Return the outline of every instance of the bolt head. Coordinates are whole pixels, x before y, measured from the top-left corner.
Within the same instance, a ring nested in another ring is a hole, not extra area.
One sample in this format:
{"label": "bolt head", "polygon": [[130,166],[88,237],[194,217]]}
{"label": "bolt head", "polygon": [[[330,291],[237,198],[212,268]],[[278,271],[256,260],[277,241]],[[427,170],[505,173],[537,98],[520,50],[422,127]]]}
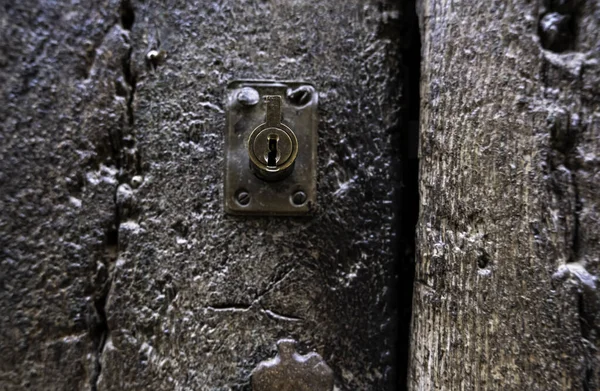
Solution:
{"label": "bolt head", "polygon": [[237,97],[238,102],[244,106],[254,106],[259,102],[260,98],[258,91],[252,88],[248,87],[244,87],[238,92]]}
{"label": "bolt head", "polygon": [[292,195],[292,200],[294,204],[299,206],[304,204],[306,202],[307,198],[307,196],[305,192],[301,191],[298,191]]}

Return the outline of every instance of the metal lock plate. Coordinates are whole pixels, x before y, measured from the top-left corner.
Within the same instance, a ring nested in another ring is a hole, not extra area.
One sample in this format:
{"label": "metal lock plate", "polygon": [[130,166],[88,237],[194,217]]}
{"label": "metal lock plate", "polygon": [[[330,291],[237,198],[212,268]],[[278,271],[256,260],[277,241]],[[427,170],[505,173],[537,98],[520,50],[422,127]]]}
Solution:
{"label": "metal lock plate", "polygon": [[317,110],[318,96],[312,84],[296,82],[253,81],[233,81],[228,85],[226,106],[225,169],[224,197],[225,211],[230,214],[277,215],[301,215],[310,214],[315,208],[316,196],[317,134],[318,123]]}

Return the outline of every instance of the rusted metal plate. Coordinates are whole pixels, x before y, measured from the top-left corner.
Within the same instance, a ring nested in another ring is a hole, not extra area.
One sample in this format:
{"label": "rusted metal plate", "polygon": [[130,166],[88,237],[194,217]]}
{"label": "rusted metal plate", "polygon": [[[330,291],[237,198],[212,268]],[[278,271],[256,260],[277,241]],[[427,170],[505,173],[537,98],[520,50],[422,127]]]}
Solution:
{"label": "rusted metal plate", "polygon": [[318,123],[317,108],[318,96],[312,84],[300,82],[253,81],[233,81],[227,87],[226,113],[224,205],[226,213],[248,215],[308,215],[315,209],[316,197],[317,133]]}

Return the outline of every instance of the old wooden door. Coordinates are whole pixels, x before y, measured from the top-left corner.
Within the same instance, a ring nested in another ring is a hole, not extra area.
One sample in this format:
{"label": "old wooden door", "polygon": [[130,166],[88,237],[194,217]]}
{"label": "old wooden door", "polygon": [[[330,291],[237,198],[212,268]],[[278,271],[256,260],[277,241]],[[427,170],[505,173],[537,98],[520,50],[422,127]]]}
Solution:
{"label": "old wooden door", "polygon": [[[3,0],[0,15],[0,130],[0,390],[251,390],[253,370],[280,352],[318,379],[303,386],[344,390],[530,390],[599,389],[598,172],[600,49],[598,0],[478,1],[257,1]],[[227,83],[236,79],[300,80],[314,83],[319,100],[317,209],[312,217],[237,217],[223,211],[225,100]],[[285,377],[253,385],[255,391],[289,386]]]}

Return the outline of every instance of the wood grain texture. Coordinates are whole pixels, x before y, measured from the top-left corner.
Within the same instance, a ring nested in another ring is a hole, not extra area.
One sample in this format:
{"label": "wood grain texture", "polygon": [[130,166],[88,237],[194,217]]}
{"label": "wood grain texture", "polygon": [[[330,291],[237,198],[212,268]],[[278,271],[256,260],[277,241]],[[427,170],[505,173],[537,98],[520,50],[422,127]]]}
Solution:
{"label": "wood grain texture", "polygon": [[[422,42],[420,169],[421,210],[417,232],[418,252],[413,313],[409,388],[413,390],[495,389],[508,390],[594,390],[600,388],[598,346],[598,251],[600,188],[598,161],[600,127],[599,2],[454,1],[422,0],[419,5]],[[553,12],[571,19],[561,42],[550,42],[539,21]]]}

